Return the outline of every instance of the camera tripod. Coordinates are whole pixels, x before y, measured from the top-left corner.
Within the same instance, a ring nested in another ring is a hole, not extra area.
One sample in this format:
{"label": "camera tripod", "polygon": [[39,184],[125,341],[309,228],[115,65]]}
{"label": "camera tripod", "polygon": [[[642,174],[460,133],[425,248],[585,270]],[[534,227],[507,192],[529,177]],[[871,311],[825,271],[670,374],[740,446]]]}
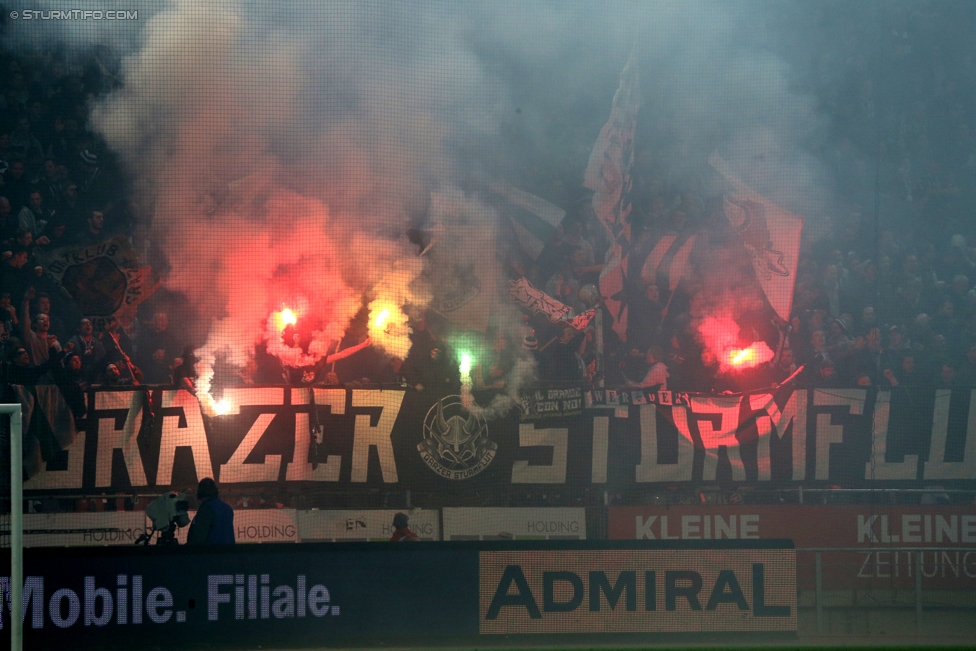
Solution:
{"label": "camera tripod", "polygon": [[168,527],[164,529],[157,529],[154,527],[149,531],[142,534],[135,540],[134,544],[138,545],[149,546],[150,542],[156,532],[160,533],[156,540],[156,545],[171,546],[179,544],[176,538],[175,533],[178,528],[175,517]]}

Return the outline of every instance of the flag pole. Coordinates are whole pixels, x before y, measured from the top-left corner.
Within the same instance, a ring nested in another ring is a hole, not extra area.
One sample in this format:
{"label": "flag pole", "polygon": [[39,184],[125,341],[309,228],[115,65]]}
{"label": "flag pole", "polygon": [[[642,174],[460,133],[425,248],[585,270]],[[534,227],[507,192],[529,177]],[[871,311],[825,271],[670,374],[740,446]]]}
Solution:
{"label": "flag pole", "polygon": [[556,336],[549,340],[546,344],[542,346],[539,350],[540,353],[553,343],[558,339],[559,335],[556,335]]}
{"label": "flag pole", "polygon": [[668,310],[672,300],[677,290],[672,290],[666,304],[662,311],[661,321],[658,326],[658,331],[663,327],[663,323],[668,313]]}
{"label": "flag pole", "polygon": [[[336,341],[335,349],[333,353],[333,356],[339,352],[339,348],[341,344],[341,337],[340,339]],[[333,361],[331,364],[330,372],[334,372],[335,370],[336,365],[336,361]]]}
{"label": "flag pole", "polygon": [[792,328],[792,324],[787,324],[784,326],[780,326],[779,330],[780,336],[776,352],[771,364],[775,365],[779,362],[788,334]]}
{"label": "flag pole", "polygon": [[604,338],[603,307],[604,299],[597,284],[587,284],[580,288],[577,295],[578,299],[594,310],[594,330],[595,348],[594,352],[595,362],[595,386],[600,387],[605,386],[604,363]]}
{"label": "flag pole", "polygon": [[602,389],[605,385],[604,360],[604,339],[603,320],[602,297],[599,297],[594,318],[595,320],[595,364],[596,362],[595,374],[596,386]]}

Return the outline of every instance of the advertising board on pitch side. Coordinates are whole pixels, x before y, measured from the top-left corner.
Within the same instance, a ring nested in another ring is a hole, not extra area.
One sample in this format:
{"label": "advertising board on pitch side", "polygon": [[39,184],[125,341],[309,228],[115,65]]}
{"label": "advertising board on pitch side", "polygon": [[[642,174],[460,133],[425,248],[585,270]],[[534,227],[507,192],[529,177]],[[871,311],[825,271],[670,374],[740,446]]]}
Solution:
{"label": "advertising board on pitch side", "polygon": [[[801,505],[750,505],[741,506],[610,507],[608,519],[609,538],[621,540],[682,540],[791,538],[798,549],[864,548],[864,552],[834,552],[825,557],[824,580],[827,587],[913,586],[916,561],[912,548],[922,548],[920,569],[924,587],[947,589],[976,588],[976,505],[948,506],[899,505],[895,506]],[[800,587],[813,587],[812,554],[798,552]]]}
{"label": "advertising board on pitch side", "polygon": [[443,512],[445,540],[586,540],[585,508],[571,507],[529,508],[479,507],[444,507]]}
{"label": "advertising board on pitch side", "polygon": [[[245,543],[258,543],[299,542],[295,509],[242,509],[234,512],[234,521],[235,539],[238,544]],[[177,539],[181,545],[186,543],[189,527],[177,530]],[[190,520],[195,516],[196,511],[189,511]]]}
{"label": "advertising board on pitch side", "polygon": [[[388,541],[393,533],[392,520],[398,511],[389,509],[384,510],[351,509],[347,510],[310,510],[298,512],[299,539],[304,542],[379,541]],[[438,510],[428,510],[416,509],[402,511],[409,516],[409,528],[422,540],[440,540]]]}
{"label": "advertising board on pitch side", "polygon": [[[25,649],[87,649],[161,647],[183,649],[189,643],[206,646],[346,646],[376,639],[377,644],[420,644],[435,638],[477,644],[479,636],[505,634],[624,634],[638,632],[696,633],[713,631],[792,632],[796,630],[795,553],[789,541],[561,541],[484,542],[268,544],[264,545],[29,548],[24,553],[23,599]],[[0,637],[9,628],[11,585],[8,559],[0,554]]]}
{"label": "advertising board on pitch side", "polygon": [[720,631],[796,631],[795,555],[792,549],[661,549],[562,550],[550,551],[481,551],[480,594],[481,632],[487,634],[635,632]]}
{"label": "advertising board on pitch side", "polygon": [[[140,535],[151,530],[151,523],[143,511],[113,511],[109,512],[91,512],[36,514],[24,514],[24,547],[109,546],[132,546]],[[295,509],[256,509],[252,510],[238,510],[233,514],[236,543],[299,542]],[[177,529],[176,538],[180,544],[185,544],[189,527]],[[195,511],[189,511],[188,516],[192,521]]]}

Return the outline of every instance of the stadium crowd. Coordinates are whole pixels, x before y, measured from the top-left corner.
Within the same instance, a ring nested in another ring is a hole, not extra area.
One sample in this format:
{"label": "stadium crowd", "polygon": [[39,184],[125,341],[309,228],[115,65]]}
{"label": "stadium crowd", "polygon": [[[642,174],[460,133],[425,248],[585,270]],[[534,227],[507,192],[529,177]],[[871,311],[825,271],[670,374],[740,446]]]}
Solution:
{"label": "stadium crowd", "polygon": [[[976,64],[911,47],[932,25],[906,23],[881,46],[883,65],[910,73],[875,79],[858,67],[815,91],[833,126],[815,153],[836,172],[838,207],[831,215],[810,215],[798,269],[791,322],[779,328],[740,322],[779,353],[771,363],[736,374],[719,374],[717,365],[709,365],[697,330],[709,302],[701,278],[692,274],[675,290],[636,280],[626,288],[629,311],[625,340],[614,332],[609,312],[603,318],[605,384],[692,391],[745,390],[773,385],[795,375],[799,386],[976,386],[976,223],[971,218],[976,202],[976,138],[971,121]],[[65,381],[112,385],[192,383],[193,341],[187,341],[179,299],[161,290],[129,320],[107,319],[100,332],[38,264],[45,251],[72,245],[96,244],[118,235],[132,237],[136,231],[127,182],[111,152],[93,131],[88,117],[94,100],[118,83],[96,51],[84,59],[69,61],[59,56],[0,53],[0,222],[3,256],[0,279],[0,329],[9,382]],[[426,390],[456,390],[460,382],[457,354],[436,313],[412,321],[414,347],[406,360],[392,359],[372,350],[293,375],[259,348],[245,369],[217,367],[217,382],[262,384],[305,380],[328,384],[403,384]],[[528,316],[521,337],[490,329],[482,341],[472,373],[475,389],[504,389],[519,358],[534,357],[538,382],[587,384],[598,380],[596,324],[580,331]],[[640,145],[632,171],[633,237],[650,242],[664,234],[728,233],[721,196],[703,183],[673,183],[665,165],[676,146],[652,141]],[[519,257],[503,246],[511,278],[526,275],[535,286],[581,313],[580,288],[598,281],[609,244],[586,196],[566,191],[553,199],[570,207],[566,217],[537,259]],[[355,320],[342,344],[343,350],[363,340],[365,319]],[[546,196],[547,187],[525,189]]]}

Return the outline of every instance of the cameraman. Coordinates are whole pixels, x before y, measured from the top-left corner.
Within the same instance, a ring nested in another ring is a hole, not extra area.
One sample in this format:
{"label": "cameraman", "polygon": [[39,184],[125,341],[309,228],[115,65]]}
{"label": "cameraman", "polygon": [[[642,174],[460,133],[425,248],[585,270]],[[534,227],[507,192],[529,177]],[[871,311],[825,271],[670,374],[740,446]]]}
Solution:
{"label": "cameraman", "polygon": [[218,498],[218,490],[214,480],[210,478],[204,478],[198,484],[197,498],[201,501],[188,531],[187,540],[187,545],[206,545],[235,544],[234,522],[233,508]]}

